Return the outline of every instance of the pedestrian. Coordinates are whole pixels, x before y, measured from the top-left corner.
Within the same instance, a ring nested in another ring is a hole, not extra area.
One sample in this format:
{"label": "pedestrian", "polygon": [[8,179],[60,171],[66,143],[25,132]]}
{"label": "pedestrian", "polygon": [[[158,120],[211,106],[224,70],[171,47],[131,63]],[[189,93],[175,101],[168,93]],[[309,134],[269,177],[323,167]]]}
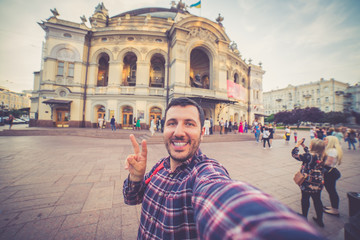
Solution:
{"label": "pedestrian", "polygon": [[354,129],[350,129],[347,134],[347,139],[346,137],[348,144],[348,149],[351,150],[351,146],[353,146],[353,150],[357,150],[356,149],[355,143],[357,143],[356,137],[356,133]]}
{"label": "pedestrian", "polygon": [[136,130],[141,130],[140,118],[138,118],[136,122]]}
{"label": "pedestrian", "polygon": [[269,135],[270,148],[272,148],[272,141],[274,137],[274,129],[271,123],[270,122],[268,129],[269,127],[270,137]]}
{"label": "pedestrian", "polygon": [[103,127],[104,119],[101,115],[98,119],[98,126],[101,130]]}
{"label": "pedestrian", "polygon": [[[325,144],[323,140],[317,139],[311,140],[310,145],[310,149],[304,145],[305,137],[302,140],[298,142],[292,151],[292,156],[297,160],[302,162],[302,164],[300,172],[306,176],[304,182],[300,185],[301,193],[301,199],[302,215],[307,218],[310,205],[310,197],[313,199],[316,215],[313,219],[317,225],[324,228],[323,217],[323,205],[321,199],[321,192],[323,187],[324,171],[325,171],[324,166]],[[299,148],[300,144],[304,148],[305,154],[299,154]]]}
{"label": "pedestrian", "polygon": [[286,126],[285,131],[285,142],[288,143],[289,143],[291,134],[291,131],[289,126]]}
{"label": "pedestrian", "polygon": [[11,130],[13,124],[14,118],[12,114],[10,114],[8,119],[9,125],[9,130]]}
{"label": "pedestrian", "polygon": [[207,117],[204,123],[205,131],[205,135],[209,135],[210,123],[210,121]]}
{"label": "pedestrian", "polygon": [[254,131],[255,137],[256,142],[259,143],[259,139],[261,131],[260,129],[260,125],[258,124],[257,123],[254,127]]}
{"label": "pedestrian", "polygon": [[336,167],[341,164],[343,155],[343,150],[342,152],[341,146],[337,137],[333,136],[327,136],[324,140],[326,147],[325,151],[326,153],[325,166],[324,181],[324,185],[329,195],[330,200],[331,204],[331,207],[323,207],[325,213],[336,216],[340,216],[339,213],[339,200],[340,202],[339,196],[336,190],[336,181],[341,177],[341,173]]}
{"label": "pedestrian", "polygon": [[235,121],[233,127],[233,131],[235,135],[238,131],[238,125],[236,121]]}
{"label": "pedestrian", "polygon": [[228,127],[228,131],[231,132],[233,127],[232,121],[230,120],[229,119]]}
{"label": "pedestrian", "polygon": [[269,128],[265,125],[263,129],[262,136],[263,144],[263,148],[266,149],[266,142],[268,143],[268,147],[271,148],[270,142],[269,141],[270,133]]}
{"label": "pedestrian", "polygon": [[297,130],[294,130],[294,142],[297,143]]}
{"label": "pedestrian", "polygon": [[160,131],[161,129],[161,120],[158,116],[156,124],[157,131]]}
{"label": "pedestrian", "polygon": [[238,131],[239,133],[243,133],[243,121],[241,120],[239,124],[239,128]]}
{"label": "pedestrian", "polygon": [[163,134],[165,121],[164,117],[161,119],[161,131]]}
{"label": "pedestrian", "polygon": [[110,121],[111,129],[112,131],[116,131],[116,124],[114,116],[113,115]]}
{"label": "pedestrian", "polygon": [[335,128],[335,130],[332,134],[332,136],[338,137],[337,138],[340,144],[341,140],[341,139],[345,138],[344,137],[344,136],[341,131],[340,128]]}
{"label": "pedestrian", "polygon": [[248,133],[248,124],[246,120],[244,122],[244,133]]}
{"label": "pedestrian", "polygon": [[129,174],[123,185],[124,203],[131,205],[142,204],[139,229],[137,239],[282,239],[323,239],[318,232],[299,216],[275,199],[246,183],[232,180],[227,171],[218,161],[209,158],[201,152],[199,147],[204,135],[204,113],[201,107],[193,100],[186,98],[172,99],[165,112],[164,140],[169,156],[161,159],[152,167],[149,173],[145,174],[148,155],[146,139],[141,141],[141,149],[134,136],[130,135],[131,142],[135,153],[130,155],[126,159],[125,167],[129,170]]}
{"label": "pedestrian", "polygon": [[149,129],[151,133],[151,136],[153,136],[155,132],[155,126],[156,128],[155,123],[154,117],[152,117],[150,125],[150,129]]}
{"label": "pedestrian", "polygon": [[136,130],[137,126],[136,128],[137,121],[136,116],[133,121],[133,130]]}
{"label": "pedestrian", "polygon": [[211,116],[210,119],[210,130],[209,128],[210,132],[210,135],[214,134],[213,133],[213,120]]}
{"label": "pedestrian", "polygon": [[224,125],[224,121],[222,117],[221,120],[219,122],[220,130],[220,134],[222,134],[222,132]]}
{"label": "pedestrian", "polygon": [[314,139],[315,137],[316,128],[315,127],[311,127],[313,128],[310,128],[310,139]]}
{"label": "pedestrian", "polygon": [[224,126],[224,130],[226,135],[228,133],[228,129],[229,123],[228,125],[228,120],[226,120]]}

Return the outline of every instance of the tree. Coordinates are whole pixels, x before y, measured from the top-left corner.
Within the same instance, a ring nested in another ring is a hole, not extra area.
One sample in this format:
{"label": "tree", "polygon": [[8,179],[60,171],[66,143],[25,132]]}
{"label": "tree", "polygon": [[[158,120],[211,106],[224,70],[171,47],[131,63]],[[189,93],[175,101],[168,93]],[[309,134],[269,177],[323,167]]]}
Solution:
{"label": "tree", "polygon": [[287,111],[282,111],[284,112],[279,112],[274,115],[274,121],[278,123],[289,124],[291,123],[291,112]]}
{"label": "tree", "polygon": [[271,114],[271,115],[265,118],[264,121],[270,123],[274,122],[274,114]]}
{"label": "tree", "polygon": [[319,122],[324,122],[324,112],[323,112],[318,108],[313,107],[309,108],[310,107],[306,108],[305,107],[303,114],[303,121],[314,122],[321,123]]}

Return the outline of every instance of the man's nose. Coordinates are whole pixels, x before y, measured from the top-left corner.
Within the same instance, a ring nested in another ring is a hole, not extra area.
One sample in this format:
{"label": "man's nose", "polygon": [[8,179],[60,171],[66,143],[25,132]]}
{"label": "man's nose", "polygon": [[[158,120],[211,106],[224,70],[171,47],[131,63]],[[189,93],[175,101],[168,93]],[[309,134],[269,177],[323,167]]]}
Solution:
{"label": "man's nose", "polygon": [[185,129],[183,124],[179,123],[176,127],[174,133],[175,136],[181,136],[185,135]]}

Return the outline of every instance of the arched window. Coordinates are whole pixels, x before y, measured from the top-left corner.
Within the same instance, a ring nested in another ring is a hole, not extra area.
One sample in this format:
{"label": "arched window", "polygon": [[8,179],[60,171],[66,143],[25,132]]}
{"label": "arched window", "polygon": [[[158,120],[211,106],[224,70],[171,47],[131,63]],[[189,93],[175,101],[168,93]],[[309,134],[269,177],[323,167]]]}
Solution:
{"label": "arched window", "polygon": [[105,53],[103,53],[99,60],[98,67],[98,73],[97,82],[97,86],[107,86],[108,84],[109,66],[109,56]]}
{"label": "arched window", "polygon": [[137,58],[135,54],[131,52],[130,52],[126,54],[123,61],[124,65],[123,70],[123,85],[128,86],[136,86],[136,81],[137,63]]}
{"label": "arched window", "polygon": [[239,83],[239,77],[237,73],[235,73],[234,76],[234,83],[240,84]]}
{"label": "arched window", "polygon": [[204,51],[204,50],[198,47],[192,50],[190,56],[190,84],[192,87],[208,89],[210,88],[210,79],[209,75],[210,71],[210,61],[208,56]]}
{"label": "arched window", "polygon": [[150,87],[164,87],[165,71],[165,61],[164,57],[160,54],[156,54],[151,58],[150,77],[149,82]]}

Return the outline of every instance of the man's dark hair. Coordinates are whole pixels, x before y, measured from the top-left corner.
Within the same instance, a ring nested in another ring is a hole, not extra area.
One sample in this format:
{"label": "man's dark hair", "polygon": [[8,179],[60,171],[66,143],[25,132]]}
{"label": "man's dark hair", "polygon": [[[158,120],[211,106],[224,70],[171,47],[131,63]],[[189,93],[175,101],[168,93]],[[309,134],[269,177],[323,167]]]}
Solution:
{"label": "man's dark hair", "polygon": [[204,125],[205,116],[204,118],[204,112],[201,106],[193,100],[189,98],[183,97],[179,97],[181,98],[176,98],[172,99],[165,112],[165,122],[166,120],[167,112],[171,107],[176,106],[181,106],[183,107],[191,105],[196,107],[199,113],[199,117],[201,125],[201,129]]}

